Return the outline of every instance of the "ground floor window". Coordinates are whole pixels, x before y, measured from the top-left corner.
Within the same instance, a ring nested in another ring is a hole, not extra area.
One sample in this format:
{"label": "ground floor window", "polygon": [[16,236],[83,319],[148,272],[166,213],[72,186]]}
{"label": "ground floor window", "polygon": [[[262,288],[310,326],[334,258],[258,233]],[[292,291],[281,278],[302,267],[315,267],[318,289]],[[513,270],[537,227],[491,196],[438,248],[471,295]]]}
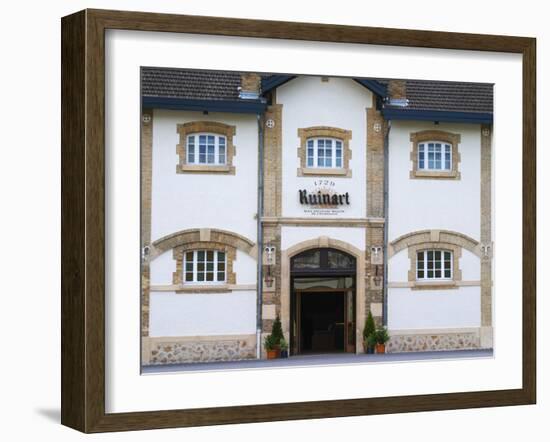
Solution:
{"label": "ground floor window", "polygon": [[196,250],[185,252],[185,260],[184,264],[185,272],[185,282],[225,282],[226,278],[226,255],[224,251],[210,250]]}
{"label": "ground floor window", "polygon": [[423,250],[417,252],[417,261],[416,272],[417,280],[448,280],[452,279],[452,252],[445,250]]}

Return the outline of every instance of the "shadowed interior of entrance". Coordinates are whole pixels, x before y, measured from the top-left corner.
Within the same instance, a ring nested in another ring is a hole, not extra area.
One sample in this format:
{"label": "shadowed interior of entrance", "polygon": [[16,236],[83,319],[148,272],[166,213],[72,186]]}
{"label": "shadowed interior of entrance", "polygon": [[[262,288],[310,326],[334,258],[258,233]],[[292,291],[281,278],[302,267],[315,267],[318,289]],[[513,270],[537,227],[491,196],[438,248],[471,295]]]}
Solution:
{"label": "shadowed interior of entrance", "polygon": [[330,292],[326,293],[320,292],[312,292],[302,297],[301,308],[301,349],[302,353],[317,353],[345,351],[344,332],[345,323],[344,312],[344,292]]}

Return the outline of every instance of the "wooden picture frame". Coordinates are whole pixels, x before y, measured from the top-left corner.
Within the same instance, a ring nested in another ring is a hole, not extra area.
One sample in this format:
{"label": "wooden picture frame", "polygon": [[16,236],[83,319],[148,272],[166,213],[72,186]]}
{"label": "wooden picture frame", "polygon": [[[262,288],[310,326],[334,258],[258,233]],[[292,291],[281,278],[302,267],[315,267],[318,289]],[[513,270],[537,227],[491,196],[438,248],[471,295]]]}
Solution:
{"label": "wooden picture frame", "polygon": [[[536,400],[536,101],[536,40],[532,38],[302,23],[99,10],[84,10],[62,19],[62,366],[62,424],[84,432],[100,432],[347,416],[531,404]],[[106,29],[150,31],[382,45],[409,47],[502,52],[521,54],[523,66],[523,258],[523,324],[522,387],[518,389],[306,402],[123,413],[106,413],[105,407],[105,163],[105,34]]]}

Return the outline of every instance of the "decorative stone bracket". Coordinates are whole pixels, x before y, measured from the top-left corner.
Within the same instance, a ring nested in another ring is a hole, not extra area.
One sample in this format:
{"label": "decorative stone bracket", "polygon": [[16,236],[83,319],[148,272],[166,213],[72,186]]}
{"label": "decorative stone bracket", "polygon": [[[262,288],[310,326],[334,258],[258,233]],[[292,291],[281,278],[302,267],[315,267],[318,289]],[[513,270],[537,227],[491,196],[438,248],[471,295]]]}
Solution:
{"label": "decorative stone bracket", "polygon": [[384,256],[383,247],[378,245],[374,246],[371,246],[370,251],[370,256],[371,264],[376,265],[382,265],[384,261]]}

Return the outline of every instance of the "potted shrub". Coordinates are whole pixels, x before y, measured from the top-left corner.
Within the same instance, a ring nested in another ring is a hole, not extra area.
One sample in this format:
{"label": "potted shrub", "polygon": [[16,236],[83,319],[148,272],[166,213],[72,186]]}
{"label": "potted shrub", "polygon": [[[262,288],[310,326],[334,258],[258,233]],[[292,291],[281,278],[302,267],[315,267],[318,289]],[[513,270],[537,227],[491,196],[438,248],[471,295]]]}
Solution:
{"label": "potted shrub", "polygon": [[277,350],[275,347],[275,342],[274,338],[272,334],[268,334],[264,339],[264,347],[266,351],[267,357],[267,359],[273,359],[277,358]]}
{"label": "potted shrub", "polygon": [[363,331],[363,342],[365,351],[368,355],[374,353],[374,348],[376,341],[372,339],[369,340],[370,337],[375,335],[376,329],[374,319],[371,312],[369,311],[365,324]]}
{"label": "potted shrub", "polygon": [[275,320],[274,321],[272,326],[272,330],[271,334],[273,338],[274,342],[275,349],[277,352],[277,357],[278,355],[279,357],[281,348],[280,345],[281,340],[284,340],[284,336],[280,319],[278,315],[277,315]]}
{"label": "potted shrub", "polygon": [[377,343],[376,334],[374,333],[370,335],[369,335],[364,344],[366,347],[366,353],[369,354],[374,354],[375,352],[375,348]]}
{"label": "potted shrub", "polygon": [[279,344],[280,346],[280,357],[283,358],[288,358],[288,345],[287,341],[283,338],[280,342]]}
{"label": "potted shrub", "polygon": [[377,330],[375,334],[376,342],[376,353],[385,353],[385,345],[388,340],[389,342],[389,335],[386,328],[382,327]]}

